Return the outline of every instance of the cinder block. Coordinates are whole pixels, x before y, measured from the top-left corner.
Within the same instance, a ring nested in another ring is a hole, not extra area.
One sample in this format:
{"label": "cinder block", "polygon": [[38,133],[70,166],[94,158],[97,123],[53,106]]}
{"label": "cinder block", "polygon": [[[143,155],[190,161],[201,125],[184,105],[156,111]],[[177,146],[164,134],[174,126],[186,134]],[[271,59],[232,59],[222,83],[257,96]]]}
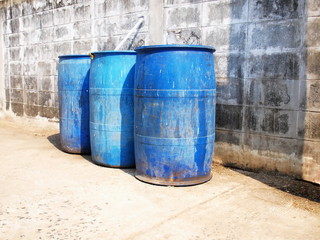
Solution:
{"label": "cinder block", "polygon": [[117,23],[119,20],[117,16],[117,22],[113,22],[112,24],[109,19],[110,18],[106,18],[94,20],[93,29],[93,36],[98,37],[111,36],[115,34],[117,26]]}
{"label": "cinder block", "polygon": [[251,0],[249,6],[249,19],[252,20],[256,20],[273,19],[275,20],[282,19],[297,18],[302,16],[304,4],[304,1],[296,0],[285,0],[271,1]]}
{"label": "cinder block", "polygon": [[39,63],[38,61],[37,68],[37,72],[39,76],[51,76],[53,73],[53,66],[52,62],[44,61],[40,61]]}
{"label": "cinder block", "polygon": [[236,0],[238,1],[230,0],[223,1],[209,1],[203,3],[203,11],[202,26],[210,26],[223,24],[238,23],[247,21],[248,9],[248,0]]}
{"label": "cinder block", "polygon": [[285,110],[281,110],[275,113],[275,125],[274,127],[275,135],[280,135],[280,136],[296,138],[297,120],[297,111]]}
{"label": "cinder block", "polygon": [[59,118],[59,109],[51,107],[40,107],[39,115],[42,117],[51,118]]}
{"label": "cinder block", "polygon": [[99,38],[95,39],[95,43],[97,47],[97,51],[112,50],[114,50],[117,45],[120,41],[119,42],[119,37],[107,37],[103,38]]}
{"label": "cinder block", "polygon": [[176,30],[168,31],[167,34],[167,44],[183,44],[200,45],[201,43],[201,32],[200,28],[194,28],[190,29]]}
{"label": "cinder block", "polygon": [[59,41],[72,40],[73,38],[73,33],[74,29],[73,28],[73,24],[70,24],[66,25],[55,27],[54,34],[54,40]]}
{"label": "cinder block", "polygon": [[11,96],[11,102],[14,103],[23,103],[23,90],[21,89],[11,89],[11,93],[10,98]]}
{"label": "cinder block", "polygon": [[24,104],[22,103],[17,103],[11,102],[11,108],[12,112],[16,114],[18,116],[23,116],[24,112]]}
{"label": "cinder block", "polygon": [[77,41],[74,41],[73,44],[73,53],[76,54],[87,54],[92,51],[92,40],[81,40]]}
{"label": "cinder block", "polygon": [[41,43],[46,43],[50,42],[50,43],[52,42],[54,37],[54,33],[53,28],[43,28],[40,30],[40,34],[39,39]]}
{"label": "cinder block", "polygon": [[27,61],[23,63],[24,76],[32,76],[37,75],[36,66],[36,65],[34,61],[30,61],[26,60]]}
{"label": "cinder block", "polygon": [[307,24],[307,37],[306,35],[307,42],[307,46],[310,47],[320,47],[320,17],[318,18],[309,18]]}
{"label": "cinder block", "polygon": [[[121,0],[117,1],[107,1],[106,4],[107,2],[106,9],[108,15],[109,11],[111,13],[114,11],[126,12],[127,13],[134,12],[143,11],[148,9],[148,5],[149,1],[147,0],[129,0],[131,1],[125,0]],[[114,2],[120,4],[117,6],[113,5]]]}
{"label": "cinder block", "polygon": [[[257,134],[249,134],[244,135],[243,141],[244,145],[248,146],[251,150],[257,150],[260,156],[264,156],[271,157],[274,161],[275,157],[274,157],[278,152],[279,157],[283,154],[290,155],[300,159],[303,151],[303,143],[294,139],[291,139],[274,136],[269,136]],[[290,164],[286,164],[287,166]],[[272,162],[269,163],[272,164]]]}
{"label": "cinder block", "polygon": [[166,25],[167,29],[184,28],[196,27],[200,27],[201,23],[200,22],[200,15],[201,9],[199,4],[195,4],[187,7],[186,6],[177,8],[171,8],[165,9],[166,23]]}
{"label": "cinder block", "polygon": [[21,31],[30,32],[34,31],[35,30],[40,28],[40,20],[39,15],[33,14],[34,15],[30,15],[20,18],[21,19],[21,23],[22,27],[21,26]]}
{"label": "cinder block", "polygon": [[21,48],[17,47],[15,48],[11,48],[9,49],[10,61],[21,61],[21,56],[20,52]]}
{"label": "cinder block", "polygon": [[307,6],[308,8],[308,16],[312,16],[312,17],[316,16],[320,16],[320,2],[317,0],[308,0]]}
{"label": "cinder block", "polygon": [[24,16],[29,15],[34,13],[35,11],[33,7],[32,2],[27,1],[23,1],[21,4],[22,16]]}
{"label": "cinder block", "polygon": [[106,17],[106,2],[104,1],[95,1],[94,6],[94,14],[95,12],[94,18],[100,19]]}
{"label": "cinder block", "polygon": [[53,55],[53,45],[51,44],[39,44],[38,47],[38,59],[36,60],[43,60],[52,59]]}
{"label": "cinder block", "polygon": [[242,142],[242,133],[230,131],[222,130],[217,129],[215,132],[215,142],[222,142],[236,145],[240,145]]}
{"label": "cinder block", "polygon": [[11,76],[10,79],[10,88],[18,89],[22,89],[23,87],[23,76]]}
{"label": "cinder block", "polygon": [[11,19],[13,20],[9,20],[10,28],[10,33],[18,33],[20,30],[20,23],[19,19]]}
{"label": "cinder block", "polygon": [[21,5],[19,4],[14,4],[13,6],[9,7],[9,9],[11,13],[11,15],[10,13],[12,19],[13,19],[17,18],[21,16]]}
{"label": "cinder block", "polygon": [[72,54],[72,47],[71,42],[64,42],[62,43],[55,43],[53,46],[54,51],[53,49],[54,54],[53,58],[57,58],[58,56]]}
{"label": "cinder block", "polygon": [[216,53],[215,55],[214,53],[215,63],[215,69],[216,75],[217,77],[226,78],[241,78],[245,77],[244,72],[245,74],[245,58],[244,54],[238,53],[232,53],[228,54],[222,53]]}
{"label": "cinder block", "polygon": [[4,21],[8,19],[7,11],[6,7],[1,7],[1,12],[2,20]]}
{"label": "cinder block", "polygon": [[53,11],[51,10],[49,11],[42,12],[39,14],[40,24],[41,28],[45,27],[49,27],[53,26]]}
{"label": "cinder block", "polygon": [[22,64],[20,63],[10,63],[10,75],[22,75]]}
{"label": "cinder block", "polygon": [[250,78],[263,79],[261,78],[268,79],[278,79],[299,80],[299,70],[300,72],[299,60],[300,56],[296,53],[283,53],[279,53],[258,55],[251,55],[248,60],[248,77]]}
{"label": "cinder block", "polygon": [[91,23],[89,22],[78,22],[74,23],[74,39],[88,38],[92,36],[91,33]]}
{"label": "cinder block", "polygon": [[54,98],[53,93],[45,91],[39,91],[39,105],[41,106],[50,107],[54,107],[54,103],[53,98]]}
{"label": "cinder block", "polygon": [[262,85],[261,81],[253,79],[244,79],[244,101],[246,105],[254,105],[256,106],[263,105],[262,86]]}
{"label": "cinder block", "polygon": [[261,132],[261,128],[260,123],[261,123],[261,119],[263,116],[263,108],[259,107],[249,107],[249,106],[244,108],[244,120],[243,125],[245,133],[246,132]]}
{"label": "cinder block", "polygon": [[307,51],[307,79],[320,80],[320,50],[318,49],[310,49],[310,47]]}
{"label": "cinder block", "polygon": [[31,105],[36,106],[34,105],[38,105],[38,92],[34,91],[24,91],[25,99],[25,104],[30,106]]}
{"label": "cinder block", "polygon": [[39,112],[39,106],[33,105],[24,105],[24,113],[25,115],[30,117],[34,117],[38,116]]}
{"label": "cinder block", "polygon": [[225,81],[221,82],[217,81],[217,103],[220,104],[224,104],[239,105],[243,103],[243,92],[244,90],[243,79],[235,78],[229,78]]}
{"label": "cinder block", "polygon": [[91,18],[91,9],[90,4],[82,5],[84,4],[77,4],[79,5],[74,5],[74,19],[75,21],[79,21],[89,19]]}
{"label": "cinder block", "polygon": [[36,76],[24,76],[24,88],[25,90],[29,90],[30,92],[30,90],[37,91],[37,85],[38,87],[37,78]]}
{"label": "cinder block", "polygon": [[249,30],[248,34],[249,38],[249,48],[253,50],[258,49],[262,49],[266,50],[267,49],[279,51],[283,49],[299,48],[301,43],[302,37],[300,20],[295,21],[285,22],[272,22],[254,23],[249,25]]}
{"label": "cinder block", "polygon": [[70,23],[72,19],[73,9],[72,7],[67,7],[63,8],[60,8],[53,10],[53,19],[54,25],[59,25],[57,26],[64,24]]}
{"label": "cinder block", "polygon": [[280,107],[287,108],[296,107],[294,99],[297,98],[299,86],[298,82],[293,80],[284,81],[274,80],[263,80],[261,81],[262,85],[262,94],[263,98],[262,101],[265,106]]}
{"label": "cinder block", "polygon": [[306,81],[300,81],[300,105],[299,103],[300,108],[320,112],[320,81],[316,80],[310,80]]}
{"label": "cinder block", "polygon": [[20,35],[18,32],[17,34],[13,34],[8,36],[8,46],[11,47],[16,47],[20,45]]}
{"label": "cinder block", "polygon": [[242,106],[228,105],[217,104],[216,107],[216,125],[217,129],[241,130],[242,130],[242,118],[243,114],[242,110],[243,108]]}
{"label": "cinder block", "polygon": [[298,136],[301,138],[307,139],[320,140],[320,113],[312,112],[299,112],[298,119]]}
{"label": "cinder block", "polygon": [[24,60],[28,60],[35,61],[37,59],[38,53],[37,54],[38,48],[35,46],[28,46],[24,48]]}
{"label": "cinder block", "polygon": [[261,112],[260,122],[261,132],[263,132],[267,134],[276,135],[287,137],[296,137],[297,119],[297,113],[296,111],[288,110],[272,109],[264,108]]}
{"label": "cinder block", "polygon": [[49,91],[53,92],[54,90],[53,81],[53,77],[51,76],[47,76],[45,77],[41,77],[39,80],[39,84],[41,92],[42,91]]}
{"label": "cinder block", "polygon": [[204,28],[203,27],[204,37],[203,43],[206,45],[212,46],[216,48],[217,52],[236,51],[241,52],[245,51],[245,47],[247,35],[247,24],[225,24],[223,25],[219,25],[214,27]]}

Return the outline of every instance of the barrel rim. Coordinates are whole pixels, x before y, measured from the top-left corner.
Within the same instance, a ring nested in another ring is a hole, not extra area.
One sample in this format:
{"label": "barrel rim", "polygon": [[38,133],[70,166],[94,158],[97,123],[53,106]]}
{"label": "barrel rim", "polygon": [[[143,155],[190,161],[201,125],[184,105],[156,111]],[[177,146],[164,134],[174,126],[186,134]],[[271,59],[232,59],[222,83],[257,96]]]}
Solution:
{"label": "barrel rim", "polygon": [[134,54],[135,56],[136,52],[132,50],[122,50],[118,51],[114,50],[108,50],[104,51],[98,51],[92,52],[90,53],[94,55],[97,54]]}
{"label": "barrel rim", "polygon": [[77,54],[73,55],[64,55],[58,56],[59,59],[64,58],[79,58],[86,57],[90,58],[90,55],[88,54]]}
{"label": "barrel rim", "polygon": [[217,50],[213,47],[205,45],[196,45],[178,44],[171,44],[165,45],[165,44],[163,45],[153,45],[143,46],[135,48],[135,51],[151,50],[158,49],[190,49],[190,50],[195,49],[202,50],[200,49],[207,50],[214,52]]}

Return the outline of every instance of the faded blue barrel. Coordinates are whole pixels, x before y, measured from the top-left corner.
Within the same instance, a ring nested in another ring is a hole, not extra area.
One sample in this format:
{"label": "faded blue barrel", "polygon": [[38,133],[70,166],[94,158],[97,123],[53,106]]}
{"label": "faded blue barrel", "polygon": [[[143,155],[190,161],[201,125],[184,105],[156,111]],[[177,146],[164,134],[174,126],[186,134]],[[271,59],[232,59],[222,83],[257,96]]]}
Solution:
{"label": "faded blue barrel", "polygon": [[89,55],[66,55],[64,56],[59,56],[58,77],[59,106],[60,114],[60,138],[61,146],[63,150],[70,153],[89,154],[90,150],[89,121],[89,81],[90,59]]}
{"label": "faded blue barrel", "polygon": [[136,53],[133,51],[104,51],[102,52],[92,52],[93,57],[91,65],[90,76],[90,132],[91,140],[92,160],[98,164],[111,167],[135,167],[134,154],[133,131],[133,94],[134,68],[136,60]]}
{"label": "faded blue barrel", "polygon": [[135,144],[136,177],[143,181],[156,184],[177,186],[198,184],[210,180],[215,134],[215,101],[216,89],[213,54],[215,48],[204,46],[180,45],[161,45],[157,46],[148,46],[136,48],[137,57],[135,81],[134,112],[135,132],[134,131]]}

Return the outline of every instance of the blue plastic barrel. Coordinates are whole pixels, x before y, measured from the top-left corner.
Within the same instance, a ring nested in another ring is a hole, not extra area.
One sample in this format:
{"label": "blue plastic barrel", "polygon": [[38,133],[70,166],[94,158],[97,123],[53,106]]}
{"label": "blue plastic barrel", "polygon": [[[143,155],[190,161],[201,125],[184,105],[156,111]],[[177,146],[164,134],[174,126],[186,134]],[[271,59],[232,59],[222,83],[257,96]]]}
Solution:
{"label": "blue plastic barrel", "polygon": [[102,52],[92,52],[93,57],[91,65],[90,76],[90,132],[91,140],[92,160],[98,164],[111,167],[121,167],[123,168],[135,166],[134,155],[133,130],[133,95],[134,73],[134,68],[136,60],[136,53],[133,51],[104,51]]}
{"label": "blue plastic barrel", "polygon": [[214,150],[215,128],[215,101],[216,89],[213,54],[215,48],[204,46],[180,45],[159,45],[157,46],[147,46],[136,48],[137,55],[135,83],[134,107],[135,111],[134,115],[135,129],[134,133],[135,145],[136,177],[143,181],[155,184],[180,186],[198,184],[210,180],[211,176],[212,159]]}
{"label": "blue plastic barrel", "polygon": [[90,150],[89,121],[89,81],[90,59],[89,55],[67,55],[63,56],[59,56],[58,77],[59,111],[60,109],[60,139],[62,150],[70,153],[89,154]]}

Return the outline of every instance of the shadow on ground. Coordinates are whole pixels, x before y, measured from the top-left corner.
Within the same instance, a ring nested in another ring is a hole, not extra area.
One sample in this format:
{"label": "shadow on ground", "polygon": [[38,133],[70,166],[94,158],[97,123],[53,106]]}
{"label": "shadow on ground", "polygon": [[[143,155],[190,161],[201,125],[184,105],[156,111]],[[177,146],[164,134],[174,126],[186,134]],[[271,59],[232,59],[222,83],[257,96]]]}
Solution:
{"label": "shadow on ground", "polygon": [[[47,139],[51,144],[59,150],[65,152],[62,149],[61,145],[60,140],[59,134],[55,134],[48,136]],[[80,156],[93,164],[98,166],[101,167],[107,167],[102,165],[98,163],[97,163],[92,160],[91,155],[78,155]],[[120,170],[134,177],[135,169],[136,168],[121,168]],[[65,153],[68,154],[73,154],[71,153]]]}
{"label": "shadow on ground", "polygon": [[302,180],[294,179],[290,177],[272,173],[260,173],[247,171],[233,167],[229,167],[231,170],[259,181],[269,186],[290,194],[310,200],[315,202],[320,203],[320,185],[315,184],[310,182],[307,182]]}

